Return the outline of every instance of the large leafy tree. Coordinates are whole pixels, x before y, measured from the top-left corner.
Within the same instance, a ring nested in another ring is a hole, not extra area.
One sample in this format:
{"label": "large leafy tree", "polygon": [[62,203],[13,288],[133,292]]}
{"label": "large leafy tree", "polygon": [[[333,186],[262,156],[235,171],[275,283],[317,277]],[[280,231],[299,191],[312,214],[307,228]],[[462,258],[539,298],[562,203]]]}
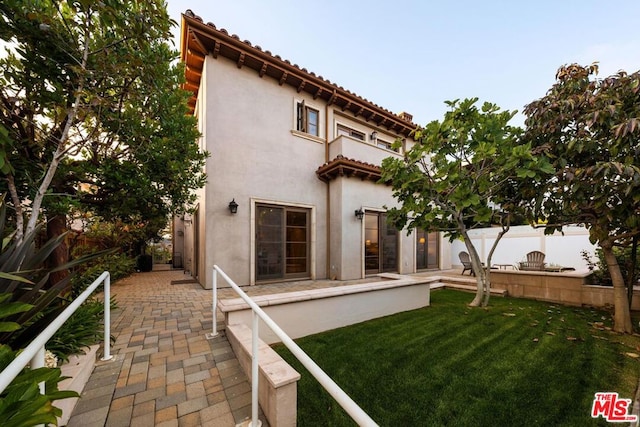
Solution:
{"label": "large leafy tree", "polygon": [[[184,72],[175,60],[177,53],[167,44],[173,22],[168,18],[165,1],[157,0],[5,0],[0,5],[0,38],[6,42],[5,54],[0,60],[0,157],[1,189],[9,193],[15,216],[16,237],[20,239],[35,228],[41,213],[47,215],[49,236],[59,235],[64,227],[67,214],[74,208],[88,211],[108,220],[123,220],[137,226],[154,223],[150,235],[162,228],[162,219],[192,202],[192,190],[205,184],[202,169],[205,156],[195,144],[198,135],[195,120],[188,112],[186,104],[188,94],[180,88]],[[58,253],[58,264],[67,256],[62,245]]]}
{"label": "large leafy tree", "polygon": [[640,233],[640,72],[629,74],[623,71],[603,79],[597,79],[597,65],[585,66],[570,64],[558,69],[555,83],[544,97],[525,106],[526,122],[526,139],[535,147],[538,154],[552,162],[554,171],[542,180],[529,182],[538,196],[533,202],[533,217],[545,218],[548,232],[561,229],[564,224],[582,223],[588,228],[591,241],[601,247],[614,287],[614,330],[621,332],[633,332],[625,283],[613,249],[617,246],[629,246]]}
{"label": "large leafy tree", "polygon": [[519,182],[536,176],[545,163],[533,156],[528,145],[519,143],[520,128],[508,125],[515,112],[501,111],[495,104],[485,103],[478,109],[477,98],[447,102],[450,108],[442,121],[434,121],[415,132],[416,143],[406,154],[404,159],[386,158],[382,165],[382,180],[391,182],[395,197],[400,203],[400,207],[391,209],[389,215],[397,227],[422,228],[428,231],[444,231],[451,239],[462,238],[469,253],[477,280],[477,292],[470,306],[488,305],[490,291],[490,270],[482,267],[483,263],[469,236],[469,230],[490,225],[502,227],[485,261],[489,266],[495,248],[519,212],[519,206],[515,201]]}

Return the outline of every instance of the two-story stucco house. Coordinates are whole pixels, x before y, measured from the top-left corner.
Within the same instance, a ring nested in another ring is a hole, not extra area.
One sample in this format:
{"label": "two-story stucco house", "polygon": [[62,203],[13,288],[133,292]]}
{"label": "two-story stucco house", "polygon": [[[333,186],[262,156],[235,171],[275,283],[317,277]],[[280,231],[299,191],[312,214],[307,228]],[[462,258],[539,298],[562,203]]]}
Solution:
{"label": "two-story stucco house", "polygon": [[[191,107],[199,122],[201,148],[211,154],[206,164],[207,186],[198,193],[199,201],[195,213],[176,220],[174,230],[174,256],[204,287],[211,287],[213,265],[217,264],[239,284],[243,285],[292,280],[317,279],[351,280],[382,272],[412,273],[424,269],[450,268],[449,246],[436,234],[398,231],[386,224],[385,208],[397,205],[390,187],[379,183],[381,162],[385,157],[402,155],[413,143],[410,132],[416,127],[408,113],[395,114],[319,76],[210,24],[188,11],[182,17],[181,40],[181,59],[186,65],[186,89],[193,92]],[[397,139],[404,141],[401,149],[393,150],[392,143]]]}

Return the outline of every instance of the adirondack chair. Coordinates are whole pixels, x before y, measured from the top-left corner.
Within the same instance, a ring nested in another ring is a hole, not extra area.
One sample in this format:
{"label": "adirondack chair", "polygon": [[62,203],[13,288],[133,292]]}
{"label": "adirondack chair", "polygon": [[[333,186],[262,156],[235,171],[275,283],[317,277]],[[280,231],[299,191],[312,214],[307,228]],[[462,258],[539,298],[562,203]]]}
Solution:
{"label": "adirondack chair", "polygon": [[463,274],[468,270],[470,271],[470,275],[475,275],[472,268],[472,264],[470,260],[470,257],[468,253],[464,251],[463,251],[459,253],[459,258],[463,266],[463,270],[461,274]]}
{"label": "adirondack chair", "polygon": [[519,269],[521,270],[536,271],[540,271],[545,269],[545,261],[544,263],[545,255],[543,252],[537,251],[531,251],[526,256],[527,260],[519,263]]}

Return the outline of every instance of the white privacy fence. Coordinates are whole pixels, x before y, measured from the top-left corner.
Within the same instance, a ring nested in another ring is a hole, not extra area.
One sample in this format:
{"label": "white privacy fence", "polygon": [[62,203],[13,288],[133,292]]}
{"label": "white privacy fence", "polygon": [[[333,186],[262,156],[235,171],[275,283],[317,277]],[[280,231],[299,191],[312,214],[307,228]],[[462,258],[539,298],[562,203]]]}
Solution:
{"label": "white privacy fence", "polygon": [[353,419],[359,426],[376,426],[378,425],[337,385],[302,349],[231,279],[215,264],[213,270],[213,332],[208,336],[215,336],[217,332],[216,312],[217,302],[217,273],[219,273],[234,290],[250,307],[252,311],[252,365],[251,369],[252,403],[252,412],[251,427],[259,427],[261,423],[258,418],[258,366],[259,362],[258,355],[259,332],[258,327],[260,319],[275,333],[282,342],[338,403]]}
{"label": "white privacy fence", "polygon": [[[33,368],[37,368],[45,366],[45,346],[48,341],[73,314],[78,308],[100,285],[104,283],[104,355],[102,360],[109,360],[113,357],[110,354],[110,276],[109,272],[105,271],[83,292],[41,333],[0,373],[0,393],[2,393],[28,363]],[[39,385],[43,393],[44,383]]]}
{"label": "white privacy fence", "polygon": [[[587,265],[582,258],[581,253],[584,249],[594,257],[596,246],[589,241],[588,231],[583,226],[568,226],[564,228],[564,234],[557,232],[552,235],[545,235],[543,227],[535,229],[530,226],[513,226],[500,241],[492,257],[492,264],[516,264],[524,259],[527,253],[533,251],[540,251],[545,253],[545,263],[572,267],[578,270],[587,270]],[[485,260],[500,230],[499,228],[483,228],[470,231],[469,235],[482,260]],[[451,260],[451,265],[461,265],[458,256],[459,252],[467,250],[463,241],[456,240],[452,243]]]}

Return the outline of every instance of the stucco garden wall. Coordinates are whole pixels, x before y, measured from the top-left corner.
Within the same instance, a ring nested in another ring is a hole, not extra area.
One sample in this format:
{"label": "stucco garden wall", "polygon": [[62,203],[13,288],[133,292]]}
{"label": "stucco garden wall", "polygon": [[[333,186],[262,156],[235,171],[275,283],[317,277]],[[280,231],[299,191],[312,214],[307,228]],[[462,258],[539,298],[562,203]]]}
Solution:
{"label": "stucco garden wall", "polygon": [[[491,270],[491,288],[506,290],[509,296],[520,298],[526,298],[554,302],[566,305],[603,307],[614,306],[613,291],[612,286],[599,286],[591,284],[591,272],[548,272],[501,270]],[[640,287],[635,287],[632,309],[640,311]]]}
{"label": "stucco garden wall", "polygon": [[[564,234],[558,233],[546,236],[543,229],[535,229],[529,226],[517,226],[511,228],[499,243],[492,257],[492,264],[511,264],[515,265],[526,258],[526,254],[531,251],[540,251],[546,254],[545,260],[546,264],[554,264],[574,268],[578,271],[584,271],[588,268],[581,256],[581,251],[585,250],[594,255],[596,247],[589,240],[588,232],[583,226],[573,226],[565,227]],[[470,231],[470,236],[482,260],[485,260],[496,238],[499,228],[484,228]],[[451,263],[455,266],[462,266],[458,257],[459,252],[467,250],[463,242],[458,240],[453,242],[451,249]]]}

